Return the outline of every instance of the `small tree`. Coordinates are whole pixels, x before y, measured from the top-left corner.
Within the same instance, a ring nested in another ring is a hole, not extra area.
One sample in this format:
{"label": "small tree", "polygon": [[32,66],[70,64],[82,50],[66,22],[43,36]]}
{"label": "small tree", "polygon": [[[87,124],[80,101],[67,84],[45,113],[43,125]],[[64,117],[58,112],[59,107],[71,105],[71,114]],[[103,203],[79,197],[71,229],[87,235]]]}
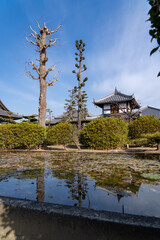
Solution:
{"label": "small tree", "polygon": [[53,79],[48,82],[46,80],[49,73],[55,69],[56,65],[54,65],[46,70],[46,63],[48,60],[46,53],[47,48],[51,47],[56,45],[57,39],[58,38],[52,39],[51,40],[51,35],[56,32],[58,31],[58,29],[63,25],[60,25],[54,30],[53,31],[47,28],[45,24],[44,23],[44,27],[40,27],[38,23],[37,21],[37,24],[39,29],[39,33],[32,29],[31,25],[30,28],[32,32],[30,36],[31,37],[36,41],[26,39],[28,42],[36,46],[37,47],[36,51],[40,53],[39,59],[37,59],[39,62],[39,67],[37,67],[35,63],[32,61],[27,61],[28,65],[32,66],[32,69],[35,70],[38,76],[36,77],[33,76],[30,71],[26,69],[27,74],[33,79],[35,80],[39,80],[40,84],[40,88],[39,107],[39,124],[43,126],[45,126],[46,116],[46,91],[48,86],[52,86],[55,85],[58,80],[57,76],[58,74],[57,72],[54,76]]}
{"label": "small tree", "polygon": [[[149,32],[149,34],[150,34],[152,38],[151,37],[151,42],[154,38],[157,42],[158,46],[152,49],[151,53],[150,51],[150,55],[151,55],[155,52],[160,48],[160,0],[148,0],[150,5],[151,5],[151,9],[149,10],[149,14],[150,16],[148,20],[151,22],[151,28]],[[157,76],[159,77],[160,75],[160,71]]]}
{"label": "small tree", "polygon": [[69,99],[65,99],[66,102],[64,108],[66,110],[65,113],[65,119],[66,121],[70,121],[73,120],[74,115],[76,112],[77,100],[76,96],[76,92],[73,88],[72,90],[68,90],[69,94]]}
{"label": "small tree", "polygon": [[[76,92],[75,88],[71,90],[69,90],[67,91],[71,94],[69,94],[69,99],[66,99],[66,102],[64,108],[66,110],[64,116],[65,114],[64,120],[67,121],[72,121],[74,117],[75,116],[76,116],[77,109],[78,105],[78,94],[76,94]],[[86,116],[88,112],[87,105],[86,106],[87,99],[87,95],[85,91],[82,91],[81,98],[81,120],[85,119]]]}
{"label": "small tree", "polygon": [[78,52],[75,52],[76,57],[75,58],[76,62],[75,66],[77,69],[77,71],[73,70],[72,72],[76,74],[78,83],[78,87],[75,87],[75,91],[77,91],[78,95],[77,94],[78,100],[78,131],[79,133],[81,129],[82,111],[82,98],[83,100],[82,93],[82,87],[86,86],[85,85],[85,83],[88,79],[86,76],[82,81],[82,75],[81,77],[82,72],[86,71],[87,69],[86,65],[84,64],[82,65],[83,60],[85,60],[85,56],[84,58],[83,53],[85,50],[85,42],[84,44],[82,40],[76,40],[75,45],[77,49]]}

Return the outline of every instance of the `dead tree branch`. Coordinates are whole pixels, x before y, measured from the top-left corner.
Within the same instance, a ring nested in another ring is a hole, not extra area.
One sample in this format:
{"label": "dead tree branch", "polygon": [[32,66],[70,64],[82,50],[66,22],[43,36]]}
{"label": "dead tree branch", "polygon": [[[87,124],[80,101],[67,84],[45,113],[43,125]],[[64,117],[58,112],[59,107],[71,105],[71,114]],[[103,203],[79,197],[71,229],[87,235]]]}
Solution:
{"label": "dead tree branch", "polygon": [[53,67],[50,67],[48,70],[47,68],[45,76],[46,78],[49,72],[54,70],[56,66],[57,65],[53,65]]}
{"label": "dead tree branch", "polygon": [[57,37],[56,39],[52,40],[54,39],[49,39],[49,41],[46,45],[46,49],[47,47],[56,46],[56,42],[58,39]]}
{"label": "dead tree branch", "polygon": [[29,70],[25,67],[26,71],[26,74],[30,77],[35,80],[38,80],[40,78],[38,77],[34,77]]}
{"label": "dead tree branch", "polygon": [[58,80],[58,78],[56,78],[59,73],[58,71],[54,76],[52,80],[49,81],[51,82],[47,82],[47,86],[52,86],[56,84]]}
{"label": "dead tree branch", "polygon": [[30,27],[31,31],[35,34],[36,37],[38,35],[36,31],[32,29],[31,25]]}
{"label": "dead tree branch", "polygon": [[51,31],[51,35],[52,34],[58,31],[58,30],[62,25],[61,23],[55,30]]}
{"label": "dead tree branch", "polygon": [[29,43],[31,43],[36,46],[37,46],[39,45],[31,40],[28,40],[27,36],[26,39]]}
{"label": "dead tree branch", "polygon": [[37,74],[40,75],[39,69],[38,68],[33,61],[27,61],[28,65],[32,66],[32,69],[35,70],[36,70]]}
{"label": "dead tree branch", "polygon": [[41,29],[39,24],[37,20],[36,22],[39,29],[40,30]]}

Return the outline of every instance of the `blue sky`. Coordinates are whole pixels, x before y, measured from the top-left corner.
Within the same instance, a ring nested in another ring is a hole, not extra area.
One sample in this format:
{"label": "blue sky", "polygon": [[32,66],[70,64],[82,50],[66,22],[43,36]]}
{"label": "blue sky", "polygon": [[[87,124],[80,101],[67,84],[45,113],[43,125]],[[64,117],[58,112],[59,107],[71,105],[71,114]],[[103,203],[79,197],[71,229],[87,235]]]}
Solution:
{"label": "blue sky", "polygon": [[134,93],[137,100],[143,107],[147,105],[160,108],[160,78],[156,77],[160,69],[159,58],[159,53],[156,53],[150,57],[150,51],[155,46],[154,42],[150,42],[149,30],[150,22],[146,22],[148,15],[149,5],[147,0],[40,0],[0,0],[0,25],[1,33],[0,44],[1,48],[0,67],[0,98],[3,102],[11,111],[26,115],[34,114],[38,112],[39,87],[39,81],[28,78],[25,73],[25,61],[34,60],[39,56],[34,50],[35,48],[26,41],[26,37],[30,34],[30,25],[37,31],[36,19],[42,27],[45,21],[47,28],[54,29],[60,24],[63,25],[57,33],[53,36],[60,39],[55,47],[48,49],[48,54],[49,60],[46,67],[56,64],[56,71],[60,71],[59,80],[55,86],[47,88],[47,108],[50,108],[55,116],[63,112],[65,100],[68,96],[68,90],[73,88],[77,83],[75,76],[72,72],[75,64],[74,56],[75,48],[75,40],[83,39],[86,44],[86,48],[85,53],[87,70],[84,75],[88,77],[85,89],[88,94],[88,108],[89,112],[96,115],[101,114],[101,108],[96,108],[93,104],[93,99],[97,99],[105,96],[113,92],[116,86],[121,93],[130,94]]}

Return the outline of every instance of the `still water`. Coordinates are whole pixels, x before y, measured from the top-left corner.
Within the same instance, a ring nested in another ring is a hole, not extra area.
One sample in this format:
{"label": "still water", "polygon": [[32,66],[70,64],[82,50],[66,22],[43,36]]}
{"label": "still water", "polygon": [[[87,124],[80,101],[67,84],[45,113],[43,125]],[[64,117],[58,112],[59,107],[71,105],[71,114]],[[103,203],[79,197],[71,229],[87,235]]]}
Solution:
{"label": "still water", "polygon": [[62,204],[90,208],[100,210],[104,210],[150,216],[160,217],[160,163],[159,156],[141,156],[120,154],[78,153],[38,153],[34,152],[28,153],[18,153],[12,152],[10,153],[0,153],[0,195],[3,196],[13,197],[51,203]]}

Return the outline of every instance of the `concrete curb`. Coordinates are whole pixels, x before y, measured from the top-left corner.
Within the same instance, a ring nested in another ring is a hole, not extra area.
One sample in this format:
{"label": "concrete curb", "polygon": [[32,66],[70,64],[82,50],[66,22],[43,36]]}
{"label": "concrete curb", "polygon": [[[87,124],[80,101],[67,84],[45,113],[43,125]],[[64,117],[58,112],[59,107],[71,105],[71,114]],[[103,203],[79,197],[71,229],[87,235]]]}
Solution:
{"label": "concrete curb", "polygon": [[57,204],[43,203],[38,202],[29,200],[15,199],[17,198],[1,197],[0,195],[0,205],[6,206],[14,208],[24,209],[32,211],[32,210],[51,215],[57,214],[62,216],[62,215],[66,216],[82,218],[91,220],[102,221],[100,222],[116,223],[126,225],[130,225],[134,226],[150,228],[160,229],[160,218],[152,217],[142,216],[127,214],[118,213],[105,211],[93,210],[94,209],[81,208],[70,206],[61,205]]}

